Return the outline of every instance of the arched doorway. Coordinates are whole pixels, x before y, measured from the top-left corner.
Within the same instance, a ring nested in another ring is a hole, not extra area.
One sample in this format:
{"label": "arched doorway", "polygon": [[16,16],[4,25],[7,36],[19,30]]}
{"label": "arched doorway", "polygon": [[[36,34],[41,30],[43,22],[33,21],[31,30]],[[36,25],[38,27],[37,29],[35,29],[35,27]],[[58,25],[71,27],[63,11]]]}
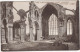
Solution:
{"label": "arched doorway", "polygon": [[13,27],[13,32],[14,36],[13,34],[13,39],[19,41],[21,39],[21,35],[20,32],[21,34],[20,25],[18,22],[14,22]]}
{"label": "arched doorway", "polygon": [[[55,22],[57,22],[58,13],[56,8],[49,4],[48,3],[44,9],[43,8],[42,17],[42,37],[43,35],[44,39],[48,39],[48,36],[51,34],[49,33],[54,34],[52,33],[58,34],[58,29],[57,28],[56,29],[57,25],[54,25],[53,21]],[[50,18],[54,19],[51,21],[50,22]],[[56,16],[56,19],[55,17],[49,17],[52,16]],[[55,29],[52,28],[55,27]],[[58,23],[54,23],[56,24]],[[53,24],[50,24],[51,23]],[[56,33],[56,32],[57,32],[57,33]]]}

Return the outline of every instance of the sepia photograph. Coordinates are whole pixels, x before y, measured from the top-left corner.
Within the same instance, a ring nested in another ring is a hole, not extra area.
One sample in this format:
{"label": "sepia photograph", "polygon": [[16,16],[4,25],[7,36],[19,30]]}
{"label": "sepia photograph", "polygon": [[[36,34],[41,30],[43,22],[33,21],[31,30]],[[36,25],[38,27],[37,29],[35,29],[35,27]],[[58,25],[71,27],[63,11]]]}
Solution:
{"label": "sepia photograph", "polygon": [[48,1],[50,0],[46,1],[47,0],[41,1],[41,0],[39,1],[0,1],[0,24],[1,28],[0,28],[1,44],[1,51],[46,51],[63,50],[79,50],[79,0],[58,0]]}

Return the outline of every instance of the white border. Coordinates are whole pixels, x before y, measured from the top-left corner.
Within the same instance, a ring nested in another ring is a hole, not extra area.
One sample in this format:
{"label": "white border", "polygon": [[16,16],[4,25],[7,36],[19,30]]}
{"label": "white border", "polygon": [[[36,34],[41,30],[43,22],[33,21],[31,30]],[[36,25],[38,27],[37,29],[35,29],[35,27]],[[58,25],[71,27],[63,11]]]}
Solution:
{"label": "white border", "polygon": [[1,1],[76,1],[74,0],[0,0]]}
{"label": "white border", "polygon": [[[3,1],[54,1],[52,0],[0,0],[0,2]],[[71,52],[80,52],[80,50],[75,50],[77,51],[73,50],[72,51],[70,50],[64,50],[62,51],[56,51],[57,52],[68,52],[66,51]],[[18,52],[43,52],[43,51],[16,51]],[[57,0],[59,1],[73,1],[75,0]],[[3,52],[17,52],[15,51],[2,51]],[[79,18],[79,28],[80,26],[80,16]],[[0,42],[0,52],[1,52],[1,44]],[[50,51],[44,51],[45,52],[50,52]],[[55,51],[51,51],[52,52],[56,52]],[[56,0],[54,0],[56,1],[58,1]],[[80,30],[80,28],[78,29]],[[79,12],[80,12],[80,11],[79,10]],[[79,35],[79,37],[80,37],[80,36]],[[0,40],[1,40],[1,39],[0,38]],[[79,1],[80,1],[80,0],[79,0]],[[79,32],[80,32],[80,31],[79,31]]]}

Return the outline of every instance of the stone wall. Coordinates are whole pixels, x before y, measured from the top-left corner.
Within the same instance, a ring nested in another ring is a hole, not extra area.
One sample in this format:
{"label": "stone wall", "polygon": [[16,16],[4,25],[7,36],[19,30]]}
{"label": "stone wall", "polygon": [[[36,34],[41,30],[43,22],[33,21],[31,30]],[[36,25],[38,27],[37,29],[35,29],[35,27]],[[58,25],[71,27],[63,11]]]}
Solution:
{"label": "stone wall", "polygon": [[[67,10],[62,6],[58,4],[52,3],[48,3],[40,9],[37,7],[33,1],[31,1],[30,4],[29,9],[30,9],[28,17],[29,21],[29,28],[30,32],[29,30],[30,36],[30,41],[34,41],[38,40],[39,41],[45,39],[43,38],[47,39],[49,35],[48,20],[51,14],[53,13],[57,16],[58,22],[58,37],[61,39],[65,37],[67,37],[67,21],[70,17],[71,22],[72,20],[73,26],[73,31],[72,40],[75,40],[75,41],[79,39],[77,38],[79,33],[76,31],[79,31],[77,27],[78,27],[78,20],[77,22],[78,19],[74,18],[79,16],[77,14],[72,16],[70,14],[69,16],[65,14],[65,10]],[[0,14],[1,24],[2,22],[1,26],[2,24],[1,28],[2,26],[2,31],[6,33],[2,33],[1,35],[5,34],[3,35],[5,35],[3,39],[5,40],[5,41],[5,43],[8,43],[6,41],[10,42],[14,41],[13,40],[13,31],[14,33],[13,28],[13,12],[12,11],[13,7],[11,6],[13,6],[13,2],[2,2],[0,3],[1,7],[0,5],[0,11],[2,10],[2,14],[1,11]],[[25,40],[26,31],[25,33],[26,29],[26,26],[25,21],[18,24],[20,24],[20,29],[18,29],[22,32],[19,33],[21,37],[21,41],[24,42]],[[4,25],[3,21],[4,21],[5,19],[6,23],[5,28]],[[52,9],[49,9],[50,6]],[[71,10],[70,10],[70,11],[74,12]],[[23,18],[19,19],[22,20],[22,19]],[[23,17],[25,18],[24,15]],[[3,9],[1,9],[2,7]],[[23,20],[25,20],[24,18]],[[45,11],[47,12],[44,12]],[[56,12],[53,12],[54,11]],[[52,13],[49,13],[50,12]],[[45,15],[46,14],[48,15]],[[75,38],[76,36],[76,39]]]}
{"label": "stone wall", "polygon": [[[48,34],[49,31],[48,31],[48,22],[47,19],[46,19],[50,15],[47,15],[45,16],[46,18],[43,17],[44,14],[43,14],[43,12],[48,5],[51,5],[51,7],[55,8],[57,10],[57,13],[55,13],[57,15],[57,18],[58,18],[58,35],[61,40],[61,38],[66,38],[67,37],[67,21],[69,17],[72,19],[73,22],[73,31],[74,31],[73,36],[72,37],[76,35],[74,35],[75,34],[75,30],[76,28],[75,28],[74,24],[75,26],[74,15],[73,16],[68,16],[65,14],[65,11],[66,9],[60,5],[59,4],[55,4],[55,3],[48,3],[40,9],[35,4],[34,2],[32,2],[30,3],[30,9],[32,10],[30,12],[29,15],[31,16],[29,17],[31,21],[29,22],[30,23],[30,39],[31,41],[35,41],[35,35],[37,33],[37,36],[38,37],[37,40],[42,40],[43,38],[47,38],[49,34]],[[35,24],[35,21],[39,25],[39,29],[36,31],[36,24]],[[39,16],[37,18],[35,14],[35,11],[37,11],[38,14]],[[74,12],[71,9],[70,11]],[[50,13],[46,11],[46,13]],[[35,33],[32,32],[35,31]],[[48,9],[49,10],[49,9]],[[43,15],[42,14],[43,14]],[[32,24],[32,25],[31,25]]]}
{"label": "stone wall", "polygon": [[[13,2],[1,2],[1,6],[0,7],[2,8],[2,12],[1,15],[3,16],[1,17],[2,28],[4,28],[5,31],[5,35],[4,36],[5,36],[4,39],[5,39],[6,43],[12,42],[13,41],[13,12],[12,11],[13,8],[12,8]],[[1,35],[2,36],[3,33]],[[4,27],[4,26],[6,26]],[[3,32],[3,31],[2,32]],[[2,40],[3,41],[3,40]],[[4,42],[3,42],[4,43]]]}

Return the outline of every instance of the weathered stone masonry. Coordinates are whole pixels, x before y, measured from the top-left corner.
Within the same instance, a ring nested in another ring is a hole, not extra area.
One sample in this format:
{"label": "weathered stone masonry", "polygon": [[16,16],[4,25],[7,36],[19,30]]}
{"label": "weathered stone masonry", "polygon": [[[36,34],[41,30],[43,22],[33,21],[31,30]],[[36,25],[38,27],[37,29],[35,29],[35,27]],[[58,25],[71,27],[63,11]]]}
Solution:
{"label": "weathered stone masonry", "polygon": [[[62,39],[67,37],[67,21],[70,19],[72,21],[73,31],[72,38],[70,38],[74,41],[78,39],[77,36],[78,38],[77,34],[79,33],[77,33],[78,29],[77,26],[78,28],[78,23],[77,19],[75,21],[76,16],[77,17],[77,13],[76,15],[75,10],[73,10],[67,9],[62,6],[58,4],[52,3],[48,3],[44,6],[42,8],[38,8],[32,0],[29,4],[30,4],[29,9],[30,10],[28,16],[29,23],[29,27],[30,41],[39,41],[45,39],[47,39],[49,35],[48,21],[51,14],[55,14],[57,16],[58,22],[58,38]],[[1,10],[0,14],[1,24],[2,22],[1,27],[1,31],[2,43],[5,44],[3,43],[8,43],[13,42],[14,38],[14,35],[16,35],[15,31],[19,31],[20,38],[21,42],[25,42],[26,29],[25,18],[27,16],[20,15],[20,21],[18,21],[18,23],[20,27],[19,26],[18,30],[14,27],[13,29],[14,24],[13,23],[14,16],[13,18],[13,10],[12,12],[13,6],[13,2],[1,2],[0,5],[0,12]],[[68,10],[74,13],[74,15],[66,15],[65,11]]]}
{"label": "weathered stone masonry", "polygon": [[[75,19],[74,18],[75,18],[75,11],[74,10],[66,9],[66,8],[64,8],[64,7],[58,4],[55,4],[55,3],[48,3],[40,9],[35,4],[34,2],[32,2],[30,3],[30,9],[32,10],[29,12],[30,17],[29,17],[31,21],[30,21],[30,39],[31,41],[35,41],[35,36],[36,34],[33,32],[33,30],[36,30],[36,33],[37,33],[37,40],[42,40],[43,38],[42,37],[47,38],[50,35],[48,33],[49,31],[48,31],[48,21],[47,20],[49,19],[49,17],[51,14],[54,13],[57,17],[58,18],[58,34],[60,39],[65,38],[67,37],[67,21],[70,19],[72,22],[73,23],[73,34],[71,39],[73,39],[73,37],[75,37],[75,31],[77,30],[75,29]],[[66,15],[65,11],[68,10],[74,13],[74,15]],[[38,30],[36,30],[36,24],[35,23],[37,23],[38,28],[37,26]],[[53,10],[53,12],[52,13],[48,13],[51,12]],[[45,9],[48,8],[48,10]],[[36,11],[37,13],[35,13]],[[50,8],[53,8],[53,9]],[[47,11],[49,11],[47,12]],[[54,9],[54,10],[53,9]],[[46,12],[45,11],[46,11]],[[46,14],[47,14],[47,15]],[[45,16],[46,15],[46,16]]]}
{"label": "weathered stone masonry", "polygon": [[[13,2],[1,2],[1,7],[0,5],[1,9],[1,24],[2,22],[1,31],[2,43],[8,43],[13,41],[13,12],[12,11],[13,7],[12,9]],[[6,41],[5,42],[5,40],[6,40]]]}

